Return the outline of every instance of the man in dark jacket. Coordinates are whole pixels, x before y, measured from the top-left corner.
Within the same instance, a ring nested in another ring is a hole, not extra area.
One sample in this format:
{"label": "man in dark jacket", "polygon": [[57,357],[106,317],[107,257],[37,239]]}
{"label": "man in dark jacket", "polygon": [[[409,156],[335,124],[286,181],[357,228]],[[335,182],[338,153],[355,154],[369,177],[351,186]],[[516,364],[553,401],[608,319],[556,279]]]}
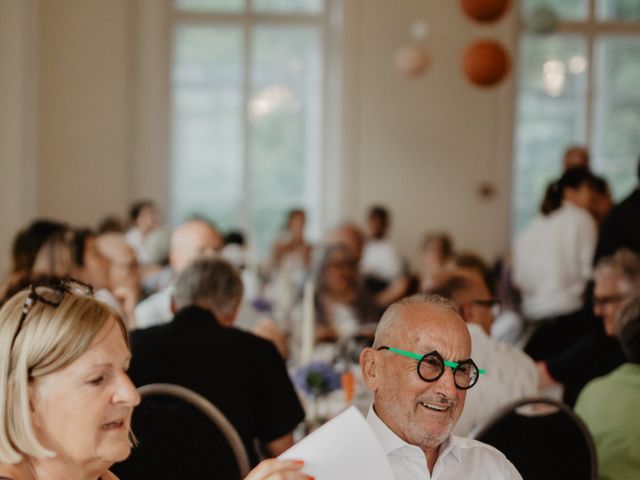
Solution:
{"label": "man in dark jacket", "polygon": [[214,258],[200,258],[182,271],[176,281],[173,300],[176,313],[174,319],[167,324],[133,332],[131,342],[133,359],[130,370],[131,377],[137,386],[153,383],[172,383],[186,387],[200,394],[217,406],[237,430],[249,455],[252,464],[256,464],[259,457],[255,445],[257,441],[267,456],[277,456],[293,444],[292,430],[304,419],[304,412],[289,377],[284,361],[272,343],[247,332],[232,327],[242,297],[243,287],[238,272],[226,261]]}

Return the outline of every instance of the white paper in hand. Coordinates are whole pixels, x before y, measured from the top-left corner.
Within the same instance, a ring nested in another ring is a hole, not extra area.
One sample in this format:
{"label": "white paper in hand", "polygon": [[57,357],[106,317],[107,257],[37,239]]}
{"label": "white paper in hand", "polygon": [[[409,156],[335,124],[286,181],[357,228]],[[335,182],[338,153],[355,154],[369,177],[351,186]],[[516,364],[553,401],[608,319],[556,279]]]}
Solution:
{"label": "white paper in hand", "polygon": [[305,474],[313,476],[317,480],[354,480],[358,479],[377,480],[394,480],[393,474],[384,452],[375,435],[360,412],[355,407],[351,407],[303,439],[280,456],[281,459],[299,459],[305,462],[303,470]]}

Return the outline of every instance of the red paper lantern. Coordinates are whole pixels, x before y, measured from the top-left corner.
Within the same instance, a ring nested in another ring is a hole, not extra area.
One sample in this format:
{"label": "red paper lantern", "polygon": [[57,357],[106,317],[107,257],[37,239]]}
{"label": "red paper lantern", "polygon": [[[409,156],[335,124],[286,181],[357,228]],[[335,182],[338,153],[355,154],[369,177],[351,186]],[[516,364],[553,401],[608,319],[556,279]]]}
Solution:
{"label": "red paper lantern", "polygon": [[466,77],[475,85],[488,87],[499,83],[508,73],[510,66],[510,59],[508,53],[501,44],[491,40],[479,40],[469,46],[463,54],[462,65],[462,69]]}
{"label": "red paper lantern", "polygon": [[460,0],[461,7],[468,17],[479,22],[486,23],[494,21],[501,17],[508,8],[510,4],[510,0]]}

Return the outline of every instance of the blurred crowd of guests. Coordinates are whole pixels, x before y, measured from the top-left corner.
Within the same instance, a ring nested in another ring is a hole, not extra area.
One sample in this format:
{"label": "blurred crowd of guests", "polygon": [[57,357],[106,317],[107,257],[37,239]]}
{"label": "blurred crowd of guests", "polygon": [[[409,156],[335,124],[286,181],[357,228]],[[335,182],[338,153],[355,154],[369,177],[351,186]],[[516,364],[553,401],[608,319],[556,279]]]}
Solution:
{"label": "blurred crowd of guests", "polygon": [[170,323],[181,307],[176,303],[175,278],[198,258],[212,256],[224,259],[237,270],[243,289],[229,324],[272,341],[280,354],[292,367],[300,364],[301,329],[309,310],[304,308],[305,300],[312,303],[315,346],[332,345],[333,361],[347,341],[369,342],[382,312],[392,303],[415,292],[433,292],[456,302],[473,338],[472,357],[489,372],[476,389],[470,391],[462,418],[455,433],[467,435],[502,404],[558,386],[566,403],[573,405],[589,381],[612,372],[628,361],[619,342],[618,316],[625,303],[636,295],[640,284],[640,192],[637,188],[619,204],[615,206],[606,181],[590,170],[588,151],[575,146],[566,151],[563,174],[548,187],[541,201],[539,215],[516,237],[511,253],[491,264],[471,250],[458,250],[449,234],[435,231],[425,233],[420,252],[420,264],[411,269],[390,238],[392,219],[389,209],[377,204],[368,209],[363,227],[348,221],[327,232],[321,244],[313,245],[305,236],[306,213],[301,209],[290,210],[266,260],[258,264],[250,253],[245,235],[237,230],[224,234],[204,219],[191,219],[171,231],[164,225],[153,201],[141,201],[131,206],[127,223],[116,217],[103,220],[94,231],[47,219],[34,220],[17,234],[13,245],[13,270],[1,289],[5,299],[40,276],[73,277],[93,286],[97,297],[123,313],[130,330],[140,330]]}

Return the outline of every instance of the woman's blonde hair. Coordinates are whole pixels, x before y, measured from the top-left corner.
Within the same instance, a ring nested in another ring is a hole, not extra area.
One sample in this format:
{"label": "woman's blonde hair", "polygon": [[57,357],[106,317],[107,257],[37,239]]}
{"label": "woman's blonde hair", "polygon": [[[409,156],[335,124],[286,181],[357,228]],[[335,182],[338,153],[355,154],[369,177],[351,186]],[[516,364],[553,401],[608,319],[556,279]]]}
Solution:
{"label": "woman's blonde hair", "polygon": [[44,458],[55,454],[45,448],[37,437],[31,421],[31,411],[29,401],[29,385],[36,379],[66,367],[88,350],[97,334],[110,318],[114,318],[122,331],[125,342],[129,346],[127,331],[123,320],[118,313],[92,297],[65,293],[59,306],[55,307],[38,300],[31,306],[12,347],[12,341],[19,326],[22,310],[30,291],[22,291],[13,296],[0,310],[0,463],[19,463],[25,456]]}

